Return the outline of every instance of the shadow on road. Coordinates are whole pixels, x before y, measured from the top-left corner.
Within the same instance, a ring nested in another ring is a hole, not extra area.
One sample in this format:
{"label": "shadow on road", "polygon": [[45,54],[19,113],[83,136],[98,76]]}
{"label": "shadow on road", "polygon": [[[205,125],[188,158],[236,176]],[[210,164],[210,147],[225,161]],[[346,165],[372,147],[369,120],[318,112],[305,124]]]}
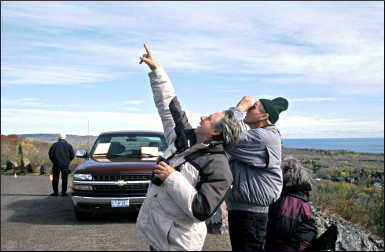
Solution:
{"label": "shadow on road", "polygon": [[1,196],[48,196],[45,194],[16,194],[6,193],[2,193]]}
{"label": "shadow on road", "polygon": [[[55,197],[45,195],[25,194],[1,194],[2,197],[6,196],[8,203],[5,211],[11,211],[5,214],[9,216],[6,222],[16,222],[43,225],[56,225],[60,224],[65,225],[78,225],[99,224],[122,223],[136,223],[137,212],[128,211],[125,209],[97,209],[92,212],[89,219],[80,222],[76,218],[74,213],[72,201],[70,196],[64,197],[59,196]],[[22,197],[22,199],[9,200],[13,197],[11,196]],[[28,197],[34,197],[29,200]],[[38,196],[40,198],[34,198]]]}

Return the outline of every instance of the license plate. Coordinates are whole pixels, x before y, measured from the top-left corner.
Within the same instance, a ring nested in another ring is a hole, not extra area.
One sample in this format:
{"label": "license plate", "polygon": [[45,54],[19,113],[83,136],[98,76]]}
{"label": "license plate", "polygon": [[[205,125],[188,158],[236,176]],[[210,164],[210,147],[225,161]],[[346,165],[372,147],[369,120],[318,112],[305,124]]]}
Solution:
{"label": "license plate", "polygon": [[129,199],[111,199],[111,207],[129,207]]}

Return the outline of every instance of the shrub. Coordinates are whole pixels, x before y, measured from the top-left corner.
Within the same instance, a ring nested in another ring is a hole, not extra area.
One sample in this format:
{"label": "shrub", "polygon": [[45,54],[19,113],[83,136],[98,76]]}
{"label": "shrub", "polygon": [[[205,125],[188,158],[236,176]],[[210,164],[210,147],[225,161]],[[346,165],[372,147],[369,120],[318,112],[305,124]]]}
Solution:
{"label": "shrub", "polygon": [[312,197],[311,199],[314,205],[331,210],[347,220],[365,227],[376,234],[383,237],[384,233],[384,198],[383,187],[380,189],[369,187],[358,186],[354,184],[330,181],[328,182],[322,182],[315,185],[313,189]]}

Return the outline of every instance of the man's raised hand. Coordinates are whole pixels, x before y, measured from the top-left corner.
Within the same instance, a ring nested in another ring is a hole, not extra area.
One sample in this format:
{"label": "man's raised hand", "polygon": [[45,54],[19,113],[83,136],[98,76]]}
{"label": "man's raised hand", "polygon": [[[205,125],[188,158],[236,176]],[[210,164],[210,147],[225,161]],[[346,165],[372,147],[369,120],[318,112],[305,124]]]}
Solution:
{"label": "man's raised hand", "polygon": [[244,96],[239,102],[237,105],[237,109],[238,108],[243,111],[246,112],[250,107],[254,105],[255,102],[253,97],[251,96]]}
{"label": "man's raised hand", "polygon": [[146,44],[147,43],[144,43],[144,47],[147,53],[142,55],[144,56],[140,57],[140,61],[139,63],[140,65],[143,61],[144,62],[148,65],[151,70],[154,70],[158,68],[158,65],[150,50]]}

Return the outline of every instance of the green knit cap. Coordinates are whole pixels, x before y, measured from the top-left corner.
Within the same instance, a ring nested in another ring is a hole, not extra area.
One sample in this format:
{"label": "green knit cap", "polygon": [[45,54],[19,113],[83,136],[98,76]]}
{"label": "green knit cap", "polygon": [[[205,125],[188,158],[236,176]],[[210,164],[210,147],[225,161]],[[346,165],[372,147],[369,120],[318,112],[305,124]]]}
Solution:
{"label": "green knit cap", "polygon": [[269,114],[269,118],[270,122],[274,124],[279,118],[279,114],[283,111],[287,110],[288,106],[288,102],[285,98],[281,97],[279,97],[272,100],[266,99],[260,99],[258,100],[262,103],[265,110],[265,112]]}

